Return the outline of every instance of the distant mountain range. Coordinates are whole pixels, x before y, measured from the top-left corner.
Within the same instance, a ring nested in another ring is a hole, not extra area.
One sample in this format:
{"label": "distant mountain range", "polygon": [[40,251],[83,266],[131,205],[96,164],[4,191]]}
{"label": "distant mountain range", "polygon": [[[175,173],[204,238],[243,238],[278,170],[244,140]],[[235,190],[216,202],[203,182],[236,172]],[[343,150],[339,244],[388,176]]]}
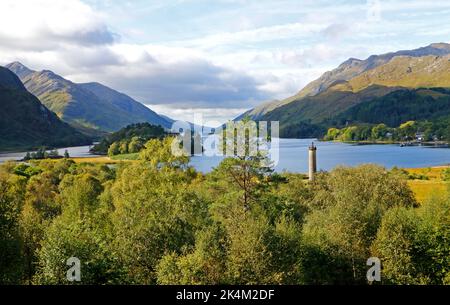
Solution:
{"label": "distant mountain range", "polygon": [[[307,85],[297,94],[286,99],[268,102],[248,111],[235,119],[240,120],[243,116],[249,116],[256,120],[280,120],[281,136],[288,137],[313,137],[322,135],[328,127],[351,123],[370,123],[367,116],[356,116],[363,109],[369,109],[376,110],[376,107],[389,107],[391,113],[386,113],[379,108],[378,114],[383,113],[384,117],[377,117],[375,121],[389,124],[398,123],[391,116],[407,120],[435,118],[437,114],[444,116],[450,115],[450,105],[445,109],[441,109],[450,99],[449,92],[440,88],[450,88],[450,45],[445,43],[439,43],[413,50],[406,50],[380,55],[373,55],[364,60],[351,58],[344,62],[335,69],[324,73],[321,77]],[[418,100],[428,101],[425,116],[423,110],[418,105]],[[393,104],[385,103],[389,99]],[[438,103],[429,103],[429,101],[438,101]]]}
{"label": "distant mountain range", "polygon": [[8,69],[0,66],[0,150],[4,151],[8,150],[27,149],[40,146],[69,146],[84,145],[92,143],[90,139],[59,119],[57,115],[46,108],[35,96],[28,92],[18,77]]}
{"label": "distant mountain range", "polygon": [[80,84],[69,81],[49,70],[37,71],[32,70],[18,62],[14,62],[5,66],[18,76],[28,91],[37,97],[47,107],[58,115],[61,119],[82,132],[89,135],[97,135],[103,132],[111,132],[116,131],[127,125],[134,123],[147,122],[167,128],[171,126],[173,121],[169,118],[159,115],[147,107],[124,94],[98,83],[90,83]]}

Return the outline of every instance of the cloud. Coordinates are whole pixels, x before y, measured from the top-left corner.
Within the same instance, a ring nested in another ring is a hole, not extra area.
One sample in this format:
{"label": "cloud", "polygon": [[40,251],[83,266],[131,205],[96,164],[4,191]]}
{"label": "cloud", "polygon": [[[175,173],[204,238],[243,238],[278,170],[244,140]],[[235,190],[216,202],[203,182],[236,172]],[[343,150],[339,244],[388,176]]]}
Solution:
{"label": "cloud", "polygon": [[21,0],[2,0],[0,3],[0,38],[3,48],[8,47],[11,49],[15,49],[40,51],[59,48],[63,45],[89,46],[113,43],[116,40],[117,36],[109,30],[107,26],[103,23],[101,14],[95,12],[87,5],[77,0],[52,1],[50,0],[35,0],[31,1]]}
{"label": "cloud", "polygon": [[193,39],[186,41],[182,41],[178,42],[190,47],[202,49],[206,50],[210,49],[226,47],[226,51],[230,46],[246,44],[270,42],[281,40],[306,38],[318,33],[326,29],[326,24],[299,22],[294,23],[290,23],[265,27],[261,27],[248,30],[233,32],[224,32],[217,34],[210,35],[197,39]]}
{"label": "cloud", "polygon": [[[235,118],[249,109],[250,108],[223,108],[219,107],[209,108],[177,108],[175,109],[169,106],[157,104],[149,104],[148,107],[152,109],[158,113],[165,115],[177,120],[192,122],[197,119],[201,116],[203,125],[210,127],[217,127],[227,121]],[[201,122],[195,122],[199,124]]]}
{"label": "cloud", "polygon": [[217,0],[213,5],[208,0],[140,1],[80,0],[1,0],[0,5],[0,65],[18,60],[36,70],[49,69],[71,80],[79,82],[98,81],[164,111],[168,115],[186,116],[197,109],[208,117],[226,120],[264,101],[285,98],[297,92],[310,81],[350,57],[365,58],[369,55],[423,46],[432,42],[447,41],[450,29],[445,22],[450,16],[450,2],[415,0],[406,2],[397,0],[380,0],[381,21],[368,22],[368,1],[294,0],[260,1],[254,0]]}
{"label": "cloud", "polygon": [[263,84],[245,72],[217,65],[194,53],[190,54],[182,49],[132,45],[117,45],[109,50],[115,55],[118,63],[105,66],[100,69],[96,68],[89,71],[83,71],[82,75],[72,75],[73,79],[80,81],[89,81],[96,78],[101,80],[110,86],[126,92],[144,103],[163,104],[169,104],[179,107],[207,107],[213,105],[219,105],[223,108],[228,107],[253,107],[258,101],[267,99],[269,95],[265,91],[257,88]]}

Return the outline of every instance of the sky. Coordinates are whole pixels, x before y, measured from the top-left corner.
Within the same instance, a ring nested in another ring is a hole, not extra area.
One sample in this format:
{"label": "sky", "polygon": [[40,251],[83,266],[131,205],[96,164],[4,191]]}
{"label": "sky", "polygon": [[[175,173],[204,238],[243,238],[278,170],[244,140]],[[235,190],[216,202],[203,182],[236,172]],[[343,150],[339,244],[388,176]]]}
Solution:
{"label": "sky", "polygon": [[371,55],[406,49],[413,49],[437,42],[450,42],[450,1],[403,0],[215,0],[117,1],[109,0],[0,0],[0,66],[16,60],[36,70],[51,70],[75,82],[97,81],[129,95],[160,113],[174,118],[192,121],[194,113],[201,114],[209,126],[216,126],[265,101],[287,98],[326,71],[331,70],[350,57],[364,59]]}

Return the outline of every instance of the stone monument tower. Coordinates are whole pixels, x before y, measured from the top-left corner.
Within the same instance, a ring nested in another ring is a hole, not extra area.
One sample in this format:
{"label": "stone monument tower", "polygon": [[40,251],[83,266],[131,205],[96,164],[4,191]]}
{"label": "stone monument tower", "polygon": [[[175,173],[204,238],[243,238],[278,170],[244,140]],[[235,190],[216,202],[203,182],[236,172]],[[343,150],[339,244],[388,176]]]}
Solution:
{"label": "stone monument tower", "polygon": [[317,148],[314,144],[314,141],[309,148],[309,179],[310,181],[314,180],[314,177],[317,170],[317,159],[316,154]]}

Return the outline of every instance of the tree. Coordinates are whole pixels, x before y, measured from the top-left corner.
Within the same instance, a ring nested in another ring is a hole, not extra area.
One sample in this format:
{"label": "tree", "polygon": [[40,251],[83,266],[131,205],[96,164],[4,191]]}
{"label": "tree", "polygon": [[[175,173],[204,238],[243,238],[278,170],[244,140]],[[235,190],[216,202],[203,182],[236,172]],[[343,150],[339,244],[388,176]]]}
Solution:
{"label": "tree", "polygon": [[415,136],[416,131],[417,133],[417,125],[415,121],[407,121],[399,126],[398,131],[402,139],[413,139]]}
{"label": "tree", "polygon": [[381,223],[382,216],[389,208],[397,206],[415,206],[415,199],[405,180],[393,173],[387,171],[383,168],[372,165],[366,165],[353,168],[338,168],[327,174],[318,175],[314,186],[314,196],[310,203],[312,212],[307,215],[303,233],[304,245],[314,257],[305,259],[313,262],[320,257],[325,263],[323,269],[318,269],[316,274],[312,274],[314,278],[308,279],[312,282],[333,283],[365,283],[366,268],[365,263],[370,256],[370,248]]}
{"label": "tree", "polygon": [[108,150],[108,156],[112,156],[120,154],[120,147],[118,143],[116,142],[115,142],[111,144]]}
{"label": "tree", "polygon": [[64,158],[69,159],[67,158],[71,158],[70,157],[68,150],[65,150],[64,154]]}
{"label": "tree", "polygon": [[119,148],[120,154],[127,154],[128,152],[128,144],[127,140],[122,140],[119,144]]}
{"label": "tree", "polygon": [[146,161],[151,167],[156,168],[166,167],[177,168],[185,168],[189,161],[189,157],[183,153],[177,154],[173,152],[174,147],[175,139],[171,137],[167,137],[162,140],[156,139],[149,140],[145,145],[145,149],[140,152],[140,159]]}
{"label": "tree", "polygon": [[345,141],[352,141],[357,140],[356,136],[357,128],[356,126],[352,126],[345,128],[341,137],[342,140]]}
{"label": "tree", "polygon": [[340,134],[340,130],[336,128],[329,128],[327,134],[324,138],[325,140],[329,141],[338,139],[338,138]]}
{"label": "tree", "polygon": [[378,124],[372,128],[371,135],[372,139],[377,140],[384,139],[388,131],[387,126],[384,124]]}
{"label": "tree", "polygon": [[450,275],[450,230],[450,201],[445,198],[433,197],[418,209],[414,209],[402,207],[394,208],[387,212],[383,218],[383,222],[372,247],[373,255],[377,256],[383,261],[383,282],[387,284],[427,284],[440,285],[449,283]]}
{"label": "tree", "polygon": [[[196,231],[203,226],[206,219],[206,207],[204,202],[198,198],[194,191],[190,191],[190,183],[195,177],[191,171],[178,169],[178,163],[171,167],[172,162],[164,162],[164,167],[154,169],[153,165],[162,163],[152,158],[153,163],[146,161],[136,162],[125,167],[120,170],[114,183],[111,188],[111,196],[115,209],[112,215],[115,233],[113,247],[119,254],[120,259],[126,268],[129,279],[132,283],[144,284],[155,283],[157,278],[156,271],[159,260],[167,253],[181,253],[185,247],[190,247],[194,244]],[[159,144],[155,143],[156,147],[148,145],[146,149],[150,149],[158,155],[174,160],[164,149],[158,153],[157,147],[162,148]],[[145,157],[148,151],[143,151]]]}
{"label": "tree", "polygon": [[20,235],[19,220],[20,211],[24,196],[26,179],[25,178],[9,174],[4,172],[0,168],[0,284],[20,284],[23,276],[24,266],[22,251],[22,240]]}
{"label": "tree", "polygon": [[23,240],[24,256],[26,263],[26,280],[30,282],[35,271],[36,253],[41,246],[41,242],[44,237],[46,230],[56,216],[61,214],[61,205],[58,203],[57,198],[59,184],[66,174],[68,174],[70,169],[75,162],[65,159],[57,162],[49,161],[39,161],[39,174],[34,175],[28,180],[23,208],[22,207],[20,218],[20,227]]}
{"label": "tree", "polygon": [[217,223],[213,223],[197,233],[196,236],[195,249],[190,253],[179,255],[175,253],[166,254],[159,262],[157,268],[157,280],[158,284],[186,284],[207,285],[222,284],[226,284],[228,281],[226,274],[226,249],[227,243],[225,230]]}
{"label": "tree", "polygon": [[131,153],[138,153],[143,147],[142,143],[139,137],[133,137],[128,145],[128,152]]}
{"label": "tree", "polygon": [[52,223],[47,231],[41,247],[38,252],[38,268],[34,280],[38,284],[71,284],[66,278],[67,265],[66,261],[73,256],[81,261],[81,284],[103,284],[124,282],[122,269],[110,247],[111,237],[107,233],[109,215],[111,211],[101,205],[100,198],[103,188],[99,180],[89,174],[73,175],[66,176],[60,187],[60,194],[58,200],[63,203],[63,212]]}

